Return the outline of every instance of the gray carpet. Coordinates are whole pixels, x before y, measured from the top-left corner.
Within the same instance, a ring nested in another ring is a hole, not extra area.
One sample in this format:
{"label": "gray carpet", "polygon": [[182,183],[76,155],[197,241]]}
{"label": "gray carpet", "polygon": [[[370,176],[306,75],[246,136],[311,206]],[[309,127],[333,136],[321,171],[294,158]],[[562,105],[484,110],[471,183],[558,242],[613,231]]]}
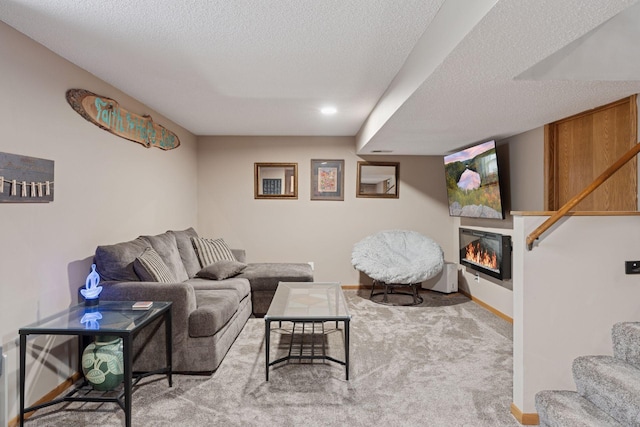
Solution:
{"label": "gray carpet", "polygon": [[[385,306],[369,301],[367,292],[346,291],[352,316],[350,381],[346,381],[344,367],[331,362],[291,363],[272,368],[269,383],[264,380],[264,320],[251,318],[217,371],[211,376],[174,375],[174,388],[168,388],[166,380],[153,377],[136,387],[133,397],[133,426],[378,426],[520,426],[510,413],[512,397],[512,326],[459,294],[447,295],[430,292],[424,294],[425,302],[419,307],[401,307]],[[124,426],[124,413],[113,404],[87,404],[60,405],[37,412],[25,425],[30,426]],[[343,348],[342,333],[328,332],[325,338],[328,353],[342,360]],[[290,335],[275,331],[272,336],[272,359],[286,352],[290,342]]]}

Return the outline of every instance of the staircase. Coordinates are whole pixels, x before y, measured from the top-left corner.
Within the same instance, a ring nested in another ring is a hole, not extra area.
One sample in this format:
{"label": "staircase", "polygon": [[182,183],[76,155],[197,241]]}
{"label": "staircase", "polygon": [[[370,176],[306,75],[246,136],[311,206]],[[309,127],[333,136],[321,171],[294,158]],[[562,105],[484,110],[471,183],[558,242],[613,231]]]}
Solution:
{"label": "staircase", "polygon": [[626,322],[615,324],[612,329],[612,336],[614,356],[580,356],[573,361],[573,375],[577,391],[542,391],[536,394],[535,403],[541,426],[550,427],[583,427],[640,426],[640,322]]}

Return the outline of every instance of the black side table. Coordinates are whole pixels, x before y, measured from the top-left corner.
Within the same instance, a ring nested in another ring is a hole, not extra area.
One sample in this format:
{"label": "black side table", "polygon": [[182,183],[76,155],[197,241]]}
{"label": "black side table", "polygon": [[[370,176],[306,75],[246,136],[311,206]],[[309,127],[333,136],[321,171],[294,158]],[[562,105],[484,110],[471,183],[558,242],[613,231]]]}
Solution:
{"label": "black side table", "polygon": [[[125,411],[126,426],[131,427],[131,396],[133,386],[141,379],[147,376],[157,374],[166,374],[170,388],[172,385],[172,329],[171,302],[153,302],[152,307],[146,310],[132,310],[134,302],[116,301],[102,301],[99,305],[93,306],[77,305],[19,329],[20,341],[20,409],[19,424],[23,426],[25,413],[63,402],[115,402]],[[48,402],[25,408],[25,389],[27,336],[36,335],[74,335],[78,337],[79,360],[79,371],[82,372],[81,363],[84,338],[90,336],[115,336],[123,339],[124,375],[123,390],[114,397],[103,396],[77,395],[80,389],[89,385],[85,379],[77,386],[63,396]],[[132,370],[133,359],[132,346],[135,335],[146,326],[162,316],[165,325],[166,343],[166,367],[155,371],[134,374]],[[89,316],[98,319],[87,323],[86,313],[100,313],[100,316]]]}

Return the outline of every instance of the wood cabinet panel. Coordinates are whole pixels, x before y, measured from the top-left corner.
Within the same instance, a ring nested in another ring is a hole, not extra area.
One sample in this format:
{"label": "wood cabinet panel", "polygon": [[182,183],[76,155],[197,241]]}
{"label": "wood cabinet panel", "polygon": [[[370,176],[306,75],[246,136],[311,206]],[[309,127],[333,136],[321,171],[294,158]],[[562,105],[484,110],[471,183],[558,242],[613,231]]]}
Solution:
{"label": "wood cabinet panel", "polygon": [[[636,127],[637,118],[635,94],[634,96],[551,124],[546,127],[546,151],[545,162],[548,194],[546,198],[548,210],[557,210],[570,199],[592,183],[597,177],[631,148],[637,142]],[[581,211],[637,211],[637,161],[634,157],[602,185],[578,204],[574,210]]]}

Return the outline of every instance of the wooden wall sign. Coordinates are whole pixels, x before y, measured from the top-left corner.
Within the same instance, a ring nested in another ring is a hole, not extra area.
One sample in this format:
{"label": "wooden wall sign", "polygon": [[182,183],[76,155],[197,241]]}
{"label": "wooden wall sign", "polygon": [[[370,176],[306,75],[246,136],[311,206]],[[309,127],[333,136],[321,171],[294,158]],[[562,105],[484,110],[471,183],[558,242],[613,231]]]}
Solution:
{"label": "wooden wall sign", "polygon": [[49,202],[53,201],[54,189],[54,162],[55,161],[0,152],[0,203],[26,203]]}
{"label": "wooden wall sign", "polygon": [[75,111],[87,120],[105,130],[118,136],[141,144],[148,148],[152,146],[165,150],[173,149],[181,145],[178,136],[164,127],[153,122],[151,116],[147,115],[142,116],[122,109],[116,101],[93,93],[83,89],[71,89],[66,92],[67,101]]}

